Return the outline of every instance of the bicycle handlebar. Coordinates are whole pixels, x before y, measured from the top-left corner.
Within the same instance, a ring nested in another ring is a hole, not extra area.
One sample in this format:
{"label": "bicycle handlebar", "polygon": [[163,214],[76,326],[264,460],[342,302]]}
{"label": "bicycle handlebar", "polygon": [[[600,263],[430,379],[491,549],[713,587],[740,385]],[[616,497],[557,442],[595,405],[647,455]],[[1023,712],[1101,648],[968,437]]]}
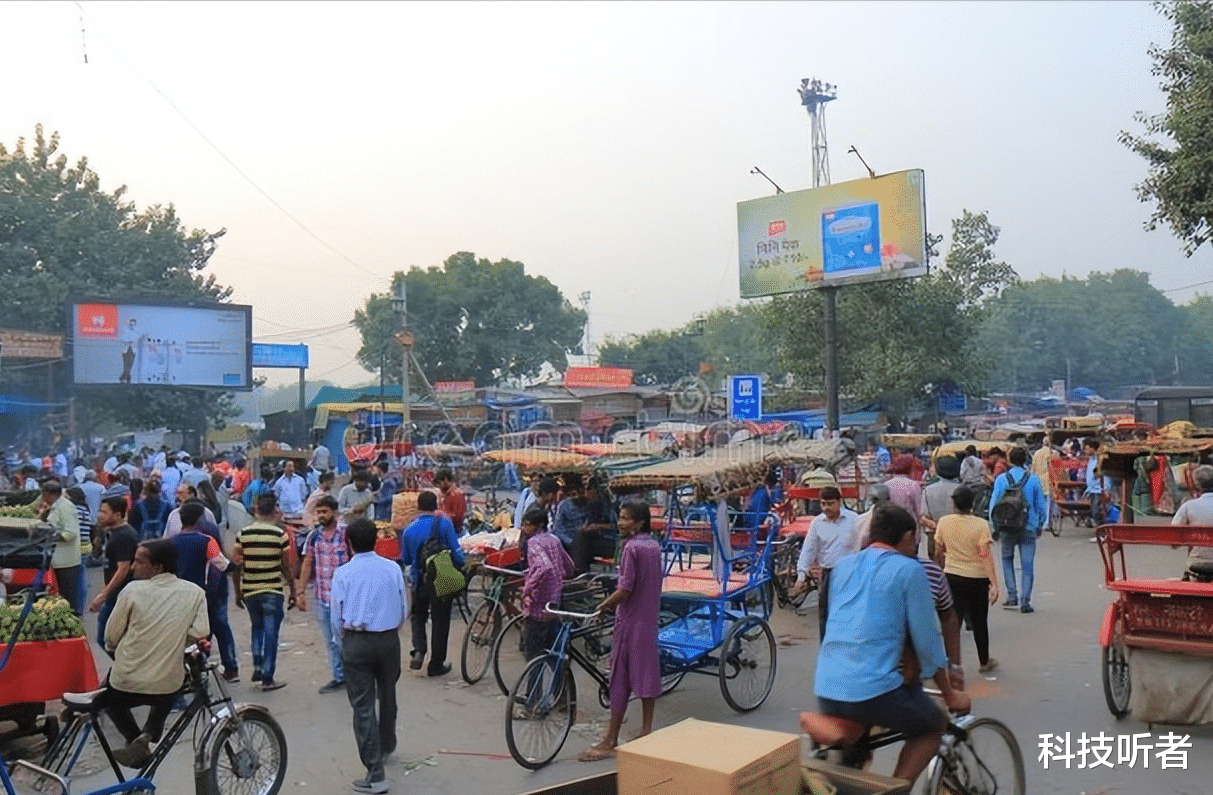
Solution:
{"label": "bicycle handlebar", "polygon": [[554,603],[549,602],[545,607],[546,611],[554,616],[567,617],[582,620],[587,620],[592,619],[600,615],[602,611],[597,611],[593,613],[580,613],[569,611],[560,610]]}
{"label": "bicycle handlebar", "polygon": [[479,564],[480,568],[490,572],[507,576],[518,577],[525,576],[527,570],[516,570],[503,568],[483,563]]}

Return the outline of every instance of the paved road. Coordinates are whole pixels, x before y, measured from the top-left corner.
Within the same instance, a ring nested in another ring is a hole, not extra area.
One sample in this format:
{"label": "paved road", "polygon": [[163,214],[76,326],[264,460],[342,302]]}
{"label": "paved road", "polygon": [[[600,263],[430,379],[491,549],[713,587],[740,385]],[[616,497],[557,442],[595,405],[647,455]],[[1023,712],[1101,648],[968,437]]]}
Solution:
{"label": "paved road", "polygon": [[[1153,733],[1152,743],[1169,728],[1113,719],[1104,703],[1099,669],[1098,625],[1111,596],[1103,588],[1098,549],[1087,541],[1090,531],[1067,527],[1060,539],[1047,536],[1039,541],[1034,615],[994,609],[991,619],[992,652],[1002,663],[993,675],[979,677],[971,635],[963,637],[965,664],[977,714],[997,716],[1013,728],[1024,751],[1029,793],[1044,795],[1115,793],[1202,793],[1210,791],[1213,728],[1178,729],[1191,737],[1187,769],[1159,769],[1158,758],[1151,758],[1148,770],[1119,763],[1112,769],[1044,768],[1038,760],[1039,734],[1069,734],[1076,750],[1079,735]],[[399,748],[387,767],[394,791],[418,794],[464,792],[493,795],[520,793],[610,768],[610,763],[580,764],[575,754],[595,740],[605,718],[585,677],[580,675],[580,720],[555,763],[535,774],[518,767],[508,756],[503,734],[504,703],[490,679],[468,688],[457,675],[458,647],[464,627],[459,623],[452,630],[451,657],[457,670],[445,679],[428,679],[405,670],[398,687],[400,705]],[[318,695],[316,689],[330,678],[312,615],[291,611],[283,628],[279,675],[290,685],[274,693],[260,693],[246,680],[235,687],[239,699],[268,706],[284,727],[289,745],[288,791],[338,794],[362,774],[352,738],[349,706],[342,693]],[[792,732],[797,731],[797,712],[813,706],[812,687],[817,618],[780,611],[771,621],[781,643],[776,686],[764,707],[749,715],[736,715],[724,704],[716,678],[690,675],[674,693],[658,702],[658,726],[687,717]],[[1145,563],[1141,576],[1175,576],[1184,557],[1181,551],[1145,549],[1129,563]],[[185,793],[192,791],[189,748],[181,748],[162,771],[162,792]],[[232,612],[248,675],[248,622],[242,612]],[[889,773],[892,766],[892,751],[877,757],[877,771]],[[624,737],[638,722],[638,715],[625,724]],[[98,664],[103,672],[109,661],[98,651]]]}

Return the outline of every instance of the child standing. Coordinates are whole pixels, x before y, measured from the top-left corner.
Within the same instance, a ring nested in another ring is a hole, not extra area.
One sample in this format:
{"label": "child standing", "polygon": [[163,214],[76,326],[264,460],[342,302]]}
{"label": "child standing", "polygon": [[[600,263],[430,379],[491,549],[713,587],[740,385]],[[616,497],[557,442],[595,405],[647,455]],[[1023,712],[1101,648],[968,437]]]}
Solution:
{"label": "child standing", "polygon": [[548,603],[560,604],[563,580],[573,575],[574,563],[558,538],[548,530],[548,513],[540,507],[533,507],[522,517],[521,532],[526,548],[526,571],[522,594],[524,656],[528,661],[545,653],[555,640],[559,627],[558,618],[545,611]]}
{"label": "child standing", "polygon": [[651,732],[656,698],[661,694],[661,674],[657,638],[662,578],[661,545],[652,537],[649,507],[641,502],[634,501],[623,504],[617,523],[623,542],[620,554],[619,579],[616,590],[598,606],[598,611],[617,610],[610,659],[610,723],[602,740],[579,755],[579,761],[597,761],[614,756],[629,697],[635,695],[641,699],[642,709],[641,737]]}

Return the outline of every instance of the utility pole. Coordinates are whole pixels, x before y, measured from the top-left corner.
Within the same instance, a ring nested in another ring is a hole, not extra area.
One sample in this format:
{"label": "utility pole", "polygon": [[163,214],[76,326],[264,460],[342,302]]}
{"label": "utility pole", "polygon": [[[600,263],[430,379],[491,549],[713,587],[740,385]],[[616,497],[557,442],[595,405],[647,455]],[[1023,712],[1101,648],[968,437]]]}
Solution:
{"label": "utility pole", "polygon": [[[825,105],[836,98],[836,86],[822,82],[815,78],[802,79],[798,91],[802,104],[807,108],[811,121],[811,137],[813,168],[813,188],[830,185],[828,150],[824,112]],[[840,422],[837,342],[837,286],[822,286],[825,302],[824,318],[826,415],[825,428],[833,433],[838,433]]]}
{"label": "utility pole", "polygon": [[398,330],[395,337],[403,348],[401,374],[402,410],[402,438],[410,442],[412,438],[409,376],[412,353],[413,337],[407,326],[407,293],[405,281],[405,274],[401,271],[394,282],[391,303],[398,318]]}

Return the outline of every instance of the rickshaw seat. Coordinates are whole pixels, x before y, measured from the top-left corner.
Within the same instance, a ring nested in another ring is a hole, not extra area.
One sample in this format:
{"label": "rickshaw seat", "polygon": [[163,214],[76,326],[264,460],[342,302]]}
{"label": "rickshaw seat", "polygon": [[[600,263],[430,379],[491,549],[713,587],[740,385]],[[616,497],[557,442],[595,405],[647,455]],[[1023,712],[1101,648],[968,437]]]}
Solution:
{"label": "rickshaw seat", "polygon": [[105,692],[106,688],[100,688],[96,690],[82,693],[64,693],[61,698],[64,705],[70,709],[81,712],[86,711],[92,711],[95,699]]}
{"label": "rickshaw seat", "polygon": [[1213,576],[1213,561],[1198,560],[1189,562],[1188,569],[1195,574],[1205,576]]}
{"label": "rickshaw seat", "polygon": [[1196,596],[1213,597],[1213,583],[1186,582],[1178,579],[1129,579],[1127,580],[1118,580],[1107,583],[1107,587],[1112,590],[1125,593],[1163,594],[1181,596]]}
{"label": "rickshaw seat", "polygon": [[860,740],[869,728],[863,724],[841,716],[832,716],[811,712],[801,712],[800,717],[800,726],[818,745],[829,748],[844,747],[853,745]]}

